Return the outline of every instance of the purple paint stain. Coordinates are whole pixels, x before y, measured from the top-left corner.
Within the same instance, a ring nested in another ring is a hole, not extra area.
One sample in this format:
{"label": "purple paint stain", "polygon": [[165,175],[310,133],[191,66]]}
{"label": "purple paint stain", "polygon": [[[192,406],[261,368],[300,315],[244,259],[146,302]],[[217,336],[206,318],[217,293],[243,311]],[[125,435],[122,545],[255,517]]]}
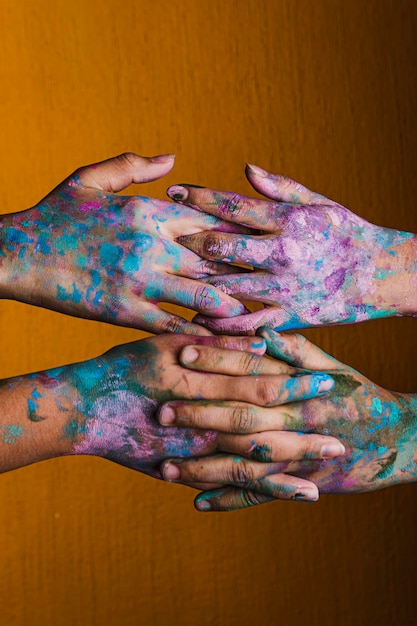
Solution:
{"label": "purple paint stain", "polygon": [[344,282],[345,278],[346,272],[344,268],[339,268],[331,273],[331,274],[324,279],[324,282],[326,289],[329,293],[329,295],[334,295],[342,286]]}

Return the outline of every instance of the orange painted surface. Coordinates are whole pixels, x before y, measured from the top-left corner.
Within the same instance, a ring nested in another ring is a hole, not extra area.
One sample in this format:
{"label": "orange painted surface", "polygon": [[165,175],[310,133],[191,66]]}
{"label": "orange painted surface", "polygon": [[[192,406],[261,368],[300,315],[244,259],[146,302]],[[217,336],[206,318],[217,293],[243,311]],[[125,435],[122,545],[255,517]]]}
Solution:
{"label": "orange painted surface", "polygon": [[[245,160],[290,175],[375,222],[417,232],[417,217],[415,196],[417,81],[415,72],[417,4],[411,0],[180,0],[105,0],[95,3],[82,0],[0,0],[0,111],[1,117],[0,178],[3,213],[30,207],[76,167],[129,149],[145,155],[176,151],[178,164],[166,180],[142,187],[138,192],[163,197],[167,184],[192,182],[250,193],[242,172]],[[293,626],[410,625],[414,622],[417,512],[415,485],[359,496],[322,498],[318,504],[275,503],[235,514],[203,515],[193,511],[191,490],[158,482],[100,459],[75,458],[45,462],[0,477],[0,624],[7,626],[166,626],[278,624]],[[33,371],[98,355],[111,346],[143,336],[139,332],[76,319],[10,302],[0,303],[1,377]],[[391,389],[417,392],[416,367],[417,337],[415,320],[394,319],[349,327],[325,329],[309,333],[322,347],[364,372],[374,381]]]}

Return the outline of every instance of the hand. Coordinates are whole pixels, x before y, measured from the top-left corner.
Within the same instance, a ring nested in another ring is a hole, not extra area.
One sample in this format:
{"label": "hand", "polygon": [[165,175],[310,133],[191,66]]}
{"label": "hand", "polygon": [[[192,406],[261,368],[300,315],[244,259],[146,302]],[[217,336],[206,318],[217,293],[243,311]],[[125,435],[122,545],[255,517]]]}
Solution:
{"label": "hand", "polygon": [[283,330],[332,324],[351,323],[377,317],[417,313],[416,288],[417,264],[416,237],[411,234],[376,226],[367,222],[339,204],[309,190],[288,178],[270,174],[254,166],[247,166],[246,174],[254,188],[275,201],[243,197],[237,194],[184,185],[170,187],[167,193],[175,201],[192,206],[231,222],[256,229],[253,235],[212,232],[202,232],[177,238],[179,242],[205,259],[253,267],[255,271],[207,278],[206,282],[243,301],[260,301],[267,307],[252,314],[226,319],[208,319],[200,315],[193,320],[215,332],[240,334],[249,333],[262,325]]}
{"label": "hand", "polygon": [[[228,483],[229,486],[202,494],[196,498],[196,506],[201,510],[231,510],[279,498],[288,498],[288,477],[308,480],[315,484],[322,493],[352,493],[370,491],[417,479],[417,396],[391,392],[377,386],[361,374],[326,354],[302,336],[281,334],[265,328],[259,334],[266,339],[268,354],[280,361],[271,361],[267,369],[269,376],[284,363],[309,371],[313,370],[331,375],[335,382],[334,388],[324,396],[273,408],[267,408],[245,403],[225,403],[207,407],[202,403],[170,402],[174,415],[171,423],[176,427],[181,426],[214,429],[224,432],[223,450],[238,456],[210,456],[200,460],[168,461],[162,467],[162,474],[169,479],[171,465],[177,467],[176,480],[183,482]],[[320,459],[320,455],[313,454],[308,461],[309,445],[304,446],[304,458],[296,446],[293,461],[281,463],[284,440],[282,430],[296,439],[299,433],[316,433],[336,437],[345,447],[346,453],[335,458]],[[250,374],[255,361],[266,361],[255,356],[246,355],[246,361],[237,353],[229,351],[220,366],[241,375]],[[203,369],[209,367],[204,349],[200,348],[200,357],[188,367]],[[215,362],[215,352],[211,351],[210,362]]]}
{"label": "hand", "polygon": [[168,302],[191,308],[211,316],[233,316],[245,310],[239,302],[208,285],[201,284],[197,279],[224,271],[224,265],[203,260],[174,241],[178,235],[225,227],[219,219],[194,210],[151,198],[132,196],[120,196],[115,193],[131,184],[151,181],[167,174],[174,164],[173,154],[148,159],[132,154],[125,154],[98,164],[79,169],[32,209],[2,217],[0,226],[1,296],[39,305],[76,316],[107,321],[115,324],[132,326],[156,333],[169,331],[208,334],[207,330],[159,308],[156,303]]}
{"label": "hand", "polygon": [[[191,400],[201,399],[222,401],[229,399],[271,406],[294,400],[301,400],[327,392],[333,383],[329,376],[300,375],[296,379],[290,376],[299,370],[285,364],[275,368],[274,375],[264,377],[262,385],[256,377],[206,373],[188,370],[178,362],[178,354],[185,345],[192,343],[209,350],[214,347],[227,353],[232,350],[252,351],[255,355],[264,353],[266,343],[260,338],[194,337],[180,335],[165,335],[113,348],[98,359],[73,366],[68,375],[78,395],[76,403],[78,415],[74,432],[74,453],[101,456],[160,478],[159,465],[165,458],[199,456],[225,450],[224,435],[210,429],[166,428],[160,425],[155,416],[162,402],[184,398]],[[321,446],[327,438],[317,437]]]}

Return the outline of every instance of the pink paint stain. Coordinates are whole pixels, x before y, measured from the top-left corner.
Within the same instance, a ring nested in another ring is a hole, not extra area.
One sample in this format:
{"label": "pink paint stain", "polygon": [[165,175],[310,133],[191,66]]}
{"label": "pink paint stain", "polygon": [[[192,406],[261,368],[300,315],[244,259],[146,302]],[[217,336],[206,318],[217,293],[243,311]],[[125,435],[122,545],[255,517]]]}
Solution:
{"label": "pink paint stain", "polygon": [[97,210],[101,208],[101,203],[97,201],[92,201],[90,202],[86,202],[80,205],[79,209],[81,210],[79,211],[86,213],[86,212],[93,211]]}

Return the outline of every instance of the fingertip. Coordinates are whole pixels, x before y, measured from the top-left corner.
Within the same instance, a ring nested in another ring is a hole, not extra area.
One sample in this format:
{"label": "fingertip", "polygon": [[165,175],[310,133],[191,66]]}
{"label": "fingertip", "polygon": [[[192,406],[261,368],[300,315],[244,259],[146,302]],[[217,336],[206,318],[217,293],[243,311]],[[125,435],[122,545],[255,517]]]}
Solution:
{"label": "fingertip", "polygon": [[346,451],[345,446],[339,441],[335,440],[334,442],[325,444],[321,447],[320,454],[320,458],[324,459],[329,458],[333,458],[345,455]]}
{"label": "fingertip", "polygon": [[247,176],[254,176],[262,178],[266,178],[269,176],[268,172],[256,165],[250,163],[246,163],[245,172]]}
{"label": "fingertip", "polygon": [[194,505],[197,511],[202,512],[207,512],[211,510],[211,504],[209,500],[205,499],[202,497],[197,497],[194,502]]}
{"label": "fingertip", "polygon": [[324,394],[334,388],[335,382],[334,378],[327,374],[320,373],[318,374],[313,374],[311,378],[311,383],[312,393],[315,395],[320,395]]}
{"label": "fingertip", "polygon": [[178,466],[167,459],[161,466],[160,470],[163,477],[165,481],[170,482],[174,482],[179,479],[180,475],[180,470]]}
{"label": "fingertip", "polygon": [[175,412],[172,406],[168,404],[164,404],[160,409],[158,416],[159,423],[164,426],[169,426],[173,424],[175,420]]}
{"label": "fingertip", "polygon": [[179,359],[182,364],[186,365],[194,363],[198,360],[199,354],[199,352],[197,348],[193,346],[186,346],[181,350],[180,354]]}
{"label": "fingertip", "polygon": [[168,188],[166,192],[169,198],[170,197],[173,201],[178,202],[185,202],[188,197],[188,190],[184,187],[180,185],[175,185],[168,187]]}

